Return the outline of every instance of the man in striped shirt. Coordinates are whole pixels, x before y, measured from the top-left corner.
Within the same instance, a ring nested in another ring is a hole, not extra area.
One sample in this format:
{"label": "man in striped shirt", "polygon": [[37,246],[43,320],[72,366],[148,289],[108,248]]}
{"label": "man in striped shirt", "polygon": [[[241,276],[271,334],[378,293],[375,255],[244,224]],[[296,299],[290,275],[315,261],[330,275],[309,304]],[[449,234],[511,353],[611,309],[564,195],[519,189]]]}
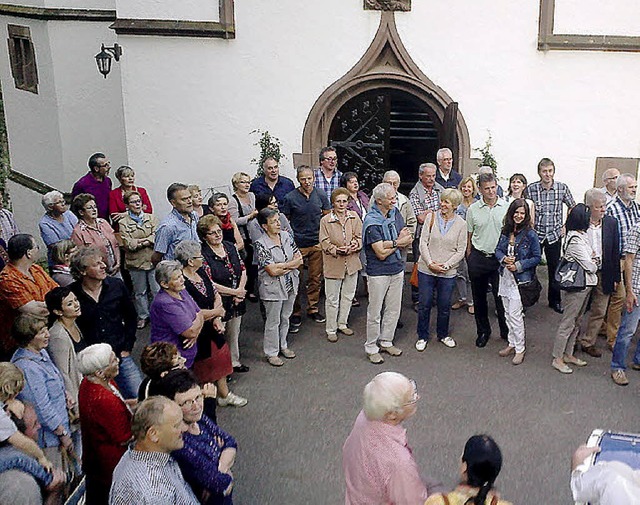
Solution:
{"label": "man in striped shirt", "polygon": [[[617,218],[620,238],[621,254],[621,271],[624,271],[625,249],[627,238],[630,232],[640,221],[640,205],[635,201],[637,186],[636,178],[629,174],[622,174],[617,177],[616,184],[617,196],[607,206],[607,215]],[[605,331],[609,350],[613,349],[620,324],[625,295],[624,276],[623,282],[619,283],[610,298],[605,321]]]}
{"label": "man in striped shirt", "polygon": [[123,456],[114,471],[109,500],[109,505],[199,505],[198,501],[190,487],[185,481],[178,465],[170,453],[184,446],[182,435],[187,429],[181,408],[174,402],[164,397],[154,396],[143,401],[137,409],[132,422],[132,431],[135,440],[134,445]]}
{"label": "man in striped shirt", "polygon": [[543,158],[538,165],[538,173],[540,180],[531,184],[527,188],[527,192],[535,207],[535,228],[547,261],[549,282],[548,293],[548,303],[553,310],[559,313],[563,312],[560,289],[554,278],[561,253],[562,238],[564,234],[563,225],[563,204],[570,209],[575,206],[575,202],[567,185],[554,180],[555,168],[553,161],[548,158]]}

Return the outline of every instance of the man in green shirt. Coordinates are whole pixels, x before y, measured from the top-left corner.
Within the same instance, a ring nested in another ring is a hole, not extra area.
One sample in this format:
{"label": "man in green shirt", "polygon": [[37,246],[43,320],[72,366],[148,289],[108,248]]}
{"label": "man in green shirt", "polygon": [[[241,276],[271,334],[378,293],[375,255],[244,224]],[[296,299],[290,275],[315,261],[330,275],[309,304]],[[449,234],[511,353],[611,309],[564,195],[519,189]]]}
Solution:
{"label": "man in green shirt", "polygon": [[508,333],[502,301],[498,295],[499,275],[499,263],[495,255],[495,251],[501,232],[504,217],[508,208],[508,203],[497,196],[497,182],[493,173],[483,173],[478,176],[478,185],[481,195],[481,199],[472,204],[467,211],[467,225],[469,237],[467,248],[467,261],[475,308],[475,319],[477,330],[476,346],[481,348],[486,346],[491,334],[491,327],[488,316],[487,290],[490,283],[497,311],[501,337],[506,340]]}

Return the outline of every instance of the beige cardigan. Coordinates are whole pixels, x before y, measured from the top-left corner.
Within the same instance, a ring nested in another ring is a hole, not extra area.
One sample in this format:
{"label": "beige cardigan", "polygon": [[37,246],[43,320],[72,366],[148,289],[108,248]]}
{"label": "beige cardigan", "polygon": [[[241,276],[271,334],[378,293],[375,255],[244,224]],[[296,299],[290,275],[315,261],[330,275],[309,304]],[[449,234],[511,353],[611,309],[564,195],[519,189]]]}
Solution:
{"label": "beige cardigan", "polygon": [[[466,223],[460,216],[455,215],[453,224],[446,234],[442,237],[438,223],[438,216],[432,213],[426,217],[422,232],[420,239],[420,257],[418,263],[418,271],[424,273],[441,277],[452,277],[456,275],[458,265],[465,255],[467,244],[467,228]],[[428,266],[431,262],[438,263],[442,263],[448,270],[442,274],[437,274],[429,269]],[[433,225],[431,228],[431,220],[433,216]]]}
{"label": "beige cardigan", "polygon": [[[333,212],[323,216],[320,222],[319,238],[323,254],[323,276],[330,279],[343,279],[346,275],[350,275],[359,271],[362,267],[358,252],[362,247],[362,221],[356,213],[348,210],[344,228]],[[337,248],[348,244],[353,241],[358,243],[357,251],[346,256],[337,255]]]}

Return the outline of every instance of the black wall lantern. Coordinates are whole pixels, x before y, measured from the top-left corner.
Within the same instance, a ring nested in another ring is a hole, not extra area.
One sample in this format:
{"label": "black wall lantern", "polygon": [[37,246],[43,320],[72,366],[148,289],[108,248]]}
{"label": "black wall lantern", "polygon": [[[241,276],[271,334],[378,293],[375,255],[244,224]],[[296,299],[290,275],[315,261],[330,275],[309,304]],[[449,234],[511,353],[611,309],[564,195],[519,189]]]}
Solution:
{"label": "black wall lantern", "polygon": [[112,59],[119,61],[120,57],[122,54],[122,48],[119,44],[115,43],[113,47],[106,47],[102,44],[100,53],[98,53],[95,57],[97,65],[99,72],[104,76],[105,80],[111,69]]}

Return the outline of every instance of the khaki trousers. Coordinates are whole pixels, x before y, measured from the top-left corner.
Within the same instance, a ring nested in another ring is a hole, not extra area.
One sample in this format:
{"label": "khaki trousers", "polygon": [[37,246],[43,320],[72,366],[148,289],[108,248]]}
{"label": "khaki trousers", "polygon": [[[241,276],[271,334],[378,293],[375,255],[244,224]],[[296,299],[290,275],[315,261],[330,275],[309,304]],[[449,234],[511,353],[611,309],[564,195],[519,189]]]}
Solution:
{"label": "khaki trousers", "polygon": [[585,333],[580,336],[580,342],[583,347],[591,347],[596,344],[597,336],[602,326],[606,316],[611,294],[605,294],[602,289],[602,283],[601,272],[597,272],[598,284],[593,288],[591,296],[591,305],[588,322]]}
{"label": "khaki trousers", "polygon": [[[303,258],[303,264],[300,268],[300,278],[302,282],[305,266],[307,267],[308,275],[306,287],[307,305],[307,313],[311,314],[319,312],[318,307],[319,303],[323,271],[322,250],[320,244],[305,248],[299,248]],[[293,315],[298,316],[302,316],[302,311],[300,302],[302,294],[302,289],[299,289],[295,302]]]}
{"label": "khaki trousers", "polygon": [[[610,295],[609,304],[607,311],[605,323],[606,323],[606,333],[607,341],[610,346],[614,345],[616,337],[620,324],[623,306],[626,298],[625,291],[624,280],[618,284],[617,289]],[[624,260],[621,260],[621,271],[624,272]]]}

